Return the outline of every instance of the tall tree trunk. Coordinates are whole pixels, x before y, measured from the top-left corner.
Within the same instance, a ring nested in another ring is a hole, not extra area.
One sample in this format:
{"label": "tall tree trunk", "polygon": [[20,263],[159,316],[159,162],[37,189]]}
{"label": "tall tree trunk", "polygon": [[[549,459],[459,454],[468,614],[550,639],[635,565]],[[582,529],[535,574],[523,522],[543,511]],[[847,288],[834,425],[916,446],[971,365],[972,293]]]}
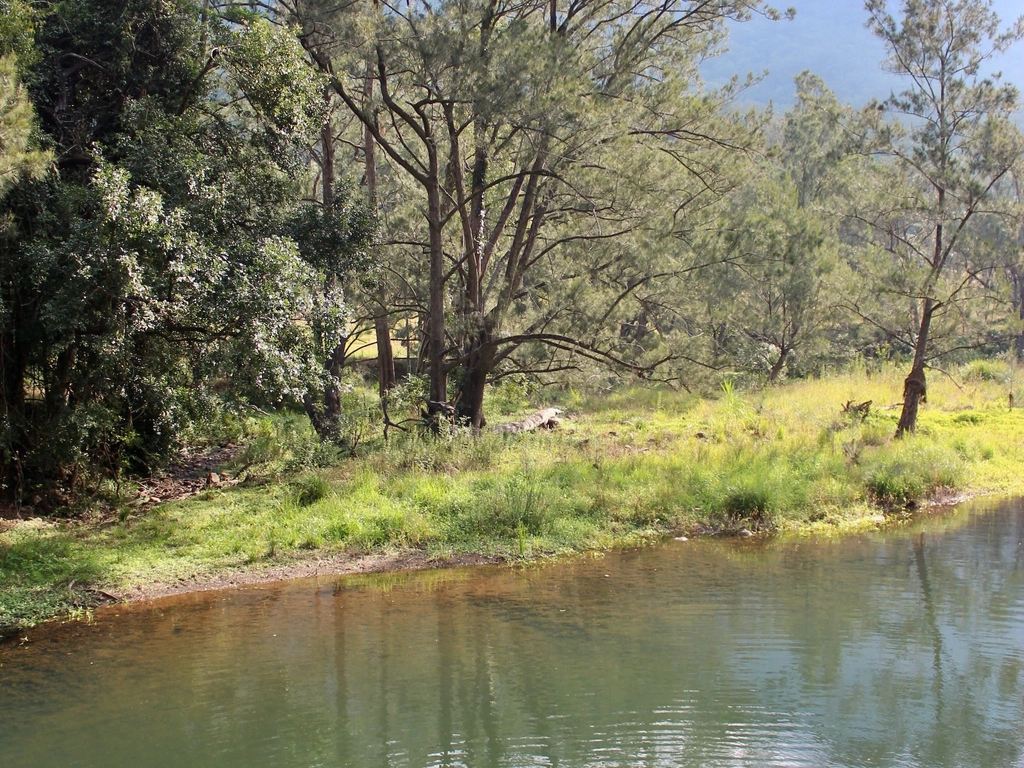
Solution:
{"label": "tall tree trunk", "polygon": [[329,217],[333,216],[335,174],[334,159],[333,134],[329,118],[322,127],[321,132],[322,157],[321,164],[321,192],[323,209],[325,216]]}
{"label": "tall tree trunk", "polygon": [[[324,363],[324,368],[328,375],[328,380],[324,387],[322,409],[308,393],[303,400],[306,412],[319,436],[325,440],[335,437],[336,429],[341,410],[340,390],[338,384],[345,362],[345,346],[343,341],[330,351]],[[329,119],[321,128],[321,198],[325,217],[333,217],[335,176],[333,134]],[[329,273],[325,278],[325,296],[330,297],[335,281],[335,276]]]}
{"label": "tall tree trunk", "polygon": [[[495,328],[485,312],[483,296],[484,256],[484,199],[488,168],[488,153],[481,137],[486,133],[483,121],[478,119],[476,130],[477,144],[474,153],[471,180],[469,215],[467,220],[463,211],[463,245],[466,257],[466,284],[462,299],[462,347],[463,361],[460,367],[459,390],[456,400],[456,415],[460,421],[469,423],[475,429],[481,429],[486,423],[483,414],[483,403],[487,379],[493,366],[496,349],[493,343]],[[459,188],[462,188],[461,171],[457,168]]]}
{"label": "tall tree trunk", "polygon": [[927,342],[933,314],[938,305],[931,297],[924,300],[911,373],[905,378],[903,407],[895,435],[896,439],[900,439],[907,433],[915,433],[919,403],[926,401],[926,384],[925,369]]}
{"label": "tall tree trunk", "polygon": [[[332,127],[329,118],[322,128],[321,136],[322,150],[322,201],[325,215],[332,218],[334,214],[335,158]],[[324,364],[332,379],[325,393],[325,414],[329,420],[335,420],[340,413],[340,394],[336,382],[340,379],[345,360],[345,347],[344,340],[330,352],[329,358]],[[333,284],[335,276],[327,275],[328,283]]]}
{"label": "tall tree trunk", "polygon": [[1011,281],[1013,285],[1013,302],[1018,318],[1018,330],[1015,342],[1015,347],[1014,351],[1019,362],[1024,360],[1024,274],[1015,266],[1011,266],[1009,270]]}
{"label": "tall tree trunk", "polygon": [[[397,383],[397,378],[391,340],[390,320],[388,315],[386,290],[383,284],[375,291],[373,303],[375,339],[377,352],[379,394],[382,399]],[[368,200],[373,209],[377,209],[377,186],[376,141],[369,126],[363,125],[363,141],[365,168],[364,174]],[[364,104],[368,113],[372,110],[373,76],[372,62],[368,62],[364,82]]]}
{"label": "tall tree trunk", "polygon": [[375,297],[376,311],[374,318],[374,324],[377,352],[379,395],[385,397],[389,391],[397,385],[397,377],[390,333],[391,331],[389,318],[383,302],[385,298],[383,288],[379,288]]}
{"label": "tall tree trunk", "polygon": [[13,424],[14,418],[11,414],[16,414],[20,417],[24,410],[26,359],[22,346],[17,344],[14,331],[0,333],[0,398],[0,418],[4,418],[8,424]]}
{"label": "tall tree trunk", "polygon": [[[430,385],[429,394],[430,400],[437,402],[447,402],[447,373],[445,361],[445,282],[442,232],[443,222],[440,183],[431,183],[427,187],[428,209],[427,214],[429,234],[429,282],[427,342],[428,370]],[[431,176],[435,182],[438,178],[435,158]]]}
{"label": "tall tree trunk", "polygon": [[25,386],[26,358],[23,347],[17,344],[15,333],[10,331],[0,334],[0,403],[0,425],[6,428],[6,433],[0,433],[0,498],[7,497],[20,503],[23,487],[21,456],[26,452],[27,442],[25,404]]}
{"label": "tall tree trunk", "polygon": [[463,229],[468,268],[466,291],[463,300],[466,326],[463,345],[463,361],[460,367],[460,384],[456,415],[476,428],[484,427],[483,405],[486,382],[493,368],[497,350],[496,339],[500,337],[502,321],[521,284],[525,266],[530,262],[547,209],[538,190],[545,153],[544,145],[534,163],[515,225],[515,232],[507,256],[504,284],[492,310],[485,312],[483,279],[487,263],[484,229],[483,201],[487,175],[488,161],[486,151],[479,147],[475,155],[473,177],[473,204],[468,228]]}

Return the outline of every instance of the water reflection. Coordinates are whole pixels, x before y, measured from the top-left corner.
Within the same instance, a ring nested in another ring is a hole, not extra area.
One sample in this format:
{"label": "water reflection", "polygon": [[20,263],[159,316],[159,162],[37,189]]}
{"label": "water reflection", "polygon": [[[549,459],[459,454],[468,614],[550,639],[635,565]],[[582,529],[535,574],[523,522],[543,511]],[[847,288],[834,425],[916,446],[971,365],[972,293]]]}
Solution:
{"label": "water reflection", "polygon": [[695,541],[524,571],[486,569],[354,578],[180,599],[148,611],[123,611],[64,637],[3,652],[0,674],[0,746],[9,765],[411,766],[1021,766],[1024,719],[1024,506],[1015,504],[901,531],[834,542]]}

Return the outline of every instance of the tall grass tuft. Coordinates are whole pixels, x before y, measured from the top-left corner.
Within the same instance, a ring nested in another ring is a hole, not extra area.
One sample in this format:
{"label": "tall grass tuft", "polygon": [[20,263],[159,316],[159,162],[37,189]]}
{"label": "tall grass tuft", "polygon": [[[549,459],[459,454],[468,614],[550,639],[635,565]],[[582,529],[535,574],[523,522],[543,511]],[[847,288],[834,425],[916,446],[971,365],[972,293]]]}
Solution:
{"label": "tall grass tuft", "polygon": [[319,474],[313,474],[302,478],[295,484],[296,498],[297,503],[303,507],[309,506],[327,497],[332,492],[333,488],[329,480]]}
{"label": "tall grass tuft", "polygon": [[919,438],[911,438],[896,442],[889,451],[877,453],[865,462],[864,473],[865,487],[876,502],[887,506],[906,505],[917,502],[929,495],[943,489],[954,489],[961,486],[965,478],[966,468],[963,458],[956,450],[926,443]]}
{"label": "tall grass tuft", "polygon": [[964,380],[968,382],[1006,382],[1010,377],[1012,367],[1004,360],[982,359],[976,359],[962,366],[960,373]]}

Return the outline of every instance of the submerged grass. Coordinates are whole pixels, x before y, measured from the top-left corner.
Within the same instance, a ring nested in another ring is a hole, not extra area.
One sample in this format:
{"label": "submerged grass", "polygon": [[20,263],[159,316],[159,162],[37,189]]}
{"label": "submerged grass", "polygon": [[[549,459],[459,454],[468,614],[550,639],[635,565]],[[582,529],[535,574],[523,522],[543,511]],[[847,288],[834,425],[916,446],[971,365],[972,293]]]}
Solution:
{"label": "submerged grass", "polygon": [[[900,510],[945,492],[1020,492],[1024,483],[1024,411],[1006,408],[1006,384],[987,367],[975,365],[960,388],[948,380],[933,382],[916,437],[893,442],[902,378],[899,372],[850,374],[744,394],[728,389],[716,400],[705,400],[664,390],[622,391],[598,399],[567,395],[569,414],[563,430],[509,436],[456,434],[443,438],[414,433],[394,435],[389,443],[365,444],[362,455],[303,475],[288,474],[248,487],[217,490],[101,525],[22,523],[0,534],[0,627],[21,627],[89,604],[81,585],[124,591],[140,585],[206,576],[228,568],[300,559],[305,551],[360,553],[414,546],[439,555],[475,552],[520,558],[637,543],[672,531],[703,532],[740,529],[805,531],[862,529],[879,525],[885,511]],[[873,401],[867,413],[843,409],[844,403]],[[252,450],[273,453],[279,446],[264,445]]]}

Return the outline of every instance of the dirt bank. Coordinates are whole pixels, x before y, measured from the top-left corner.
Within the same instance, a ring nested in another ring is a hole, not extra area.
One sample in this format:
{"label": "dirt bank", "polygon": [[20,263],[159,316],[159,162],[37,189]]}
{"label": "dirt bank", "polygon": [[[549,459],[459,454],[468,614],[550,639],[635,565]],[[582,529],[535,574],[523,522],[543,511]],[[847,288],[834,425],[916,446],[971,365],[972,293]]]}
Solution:
{"label": "dirt bank", "polygon": [[290,579],[433,568],[446,568],[501,563],[504,557],[472,553],[445,556],[431,555],[422,550],[410,549],[363,554],[311,552],[309,557],[229,569],[213,574],[201,574],[172,581],[155,581],[129,589],[105,591],[106,600],[135,602],[188,593],[235,588]]}

